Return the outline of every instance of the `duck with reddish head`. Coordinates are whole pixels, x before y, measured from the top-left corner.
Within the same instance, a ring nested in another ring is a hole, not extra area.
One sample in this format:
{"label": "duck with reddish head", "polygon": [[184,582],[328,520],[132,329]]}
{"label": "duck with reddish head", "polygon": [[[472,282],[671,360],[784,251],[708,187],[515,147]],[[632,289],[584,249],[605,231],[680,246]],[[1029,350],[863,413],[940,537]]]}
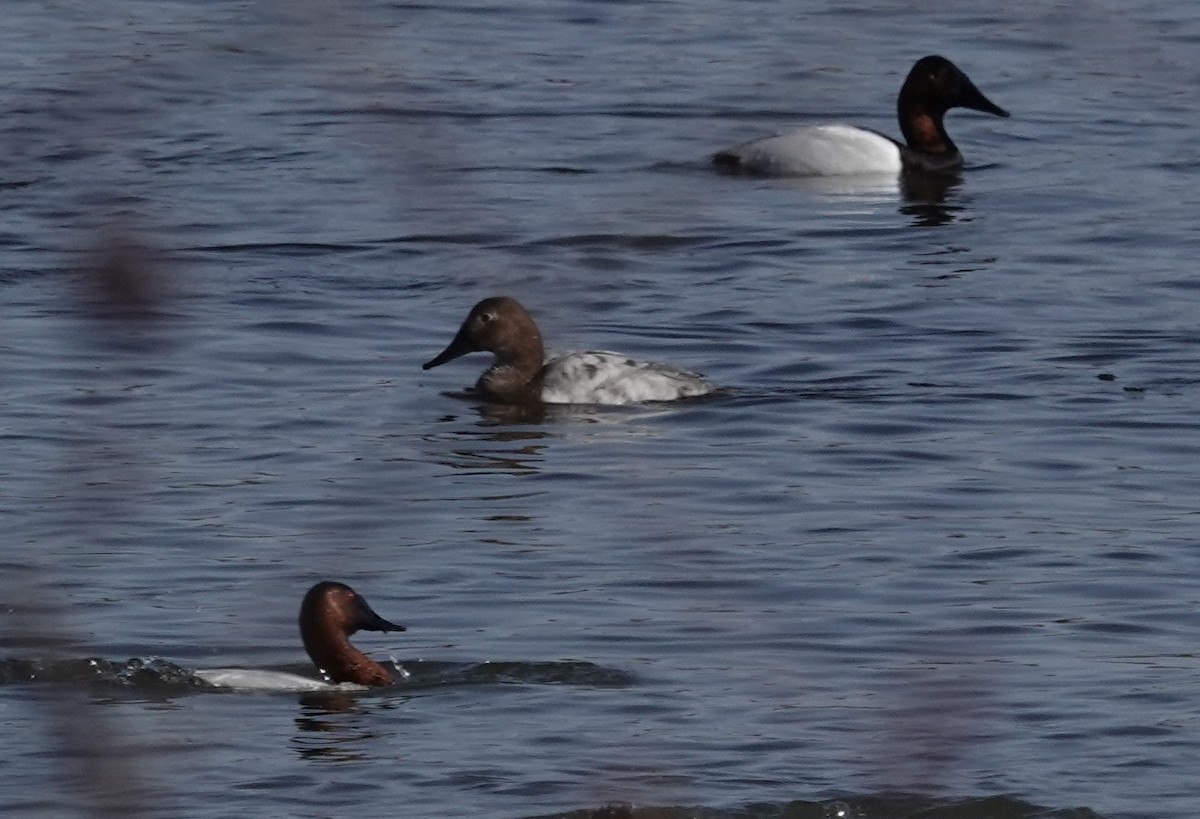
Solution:
{"label": "duck with reddish head", "polygon": [[713,163],[720,171],[771,176],[828,176],[850,174],[898,174],[902,172],[954,173],[963,167],[963,157],[945,129],[944,116],[950,108],[963,107],[1006,118],[1008,112],[991,102],[956,65],[942,56],[927,56],[916,62],[902,85],[897,104],[899,123],[905,142],[901,143],[874,131],[843,124],[808,126],[770,137],[754,140],[719,152],[713,156]]}
{"label": "duck with reddish head", "polygon": [[446,349],[422,366],[427,370],[472,352],[486,351],[494,354],[494,361],[475,384],[476,393],[488,400],[512,404],[600,404],[615,405],[669,401],[708,394],[716,388],[699,374],[666,364],[638,361],[622,354],[605,351],[569,352],[547,357],[539,329],[530,314],[515,299],[503,296],[484,299],[475,305]]}
{"label": "duck with reddish head", "polygon": [[299,616],[300,631],[305,649],[318,668],[334,683],[353,683],[369,686],[384,686],[392,683],[392,677],[384,667],[353,646],[348,638],[357,631],[398,632],[406,630],[404,626],[389,622],[374,612],[365,599],[345,584],[325,580],[313,586],[306,595],[302,603]]}
{"label": "duck with reddish head", "polygon": [[195,675],[209,684],[221,687],[266,690],[323,690],[332,688],[330,682],[336,684],[347,683],[374,687],[392,685],[392,676],[385,667],[366,655],[350,643],[349,637],[358,631],[405,632],[405,627],[386,620],[376,614],[364,598],[347,585],[337,582],[323,581],[314,585],[306,594],[300,607],[299,624],[302,641],[309,656],[329,682],[283,672],[242,669],[222,669],[196,670]]}

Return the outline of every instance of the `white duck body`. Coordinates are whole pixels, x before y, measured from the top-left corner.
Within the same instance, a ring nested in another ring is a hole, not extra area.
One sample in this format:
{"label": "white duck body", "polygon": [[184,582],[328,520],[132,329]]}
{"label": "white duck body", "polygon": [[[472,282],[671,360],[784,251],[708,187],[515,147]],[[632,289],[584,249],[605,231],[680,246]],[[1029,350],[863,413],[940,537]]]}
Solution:
{"label": "white duck body", "polygon": [[606,351],[570,351],[547,358],[541,374],[541,401],[550,404],[591,404],[620,405],[675,400],[708,394],[716,388],[699,374],[662,363],[638,361],[623,354]]}
{"label": "white duck body", "polygon": [[198,669],[193,672],[194,676],[215,687],[254,691],[284,692],[327,691],[334,690],[366,690],[365,686],[349,683],[334,685],[326,681],[305,677],[287,672],[251,669],[223,668],[221,669]]}
{"label": "white duck body", "polygon": [[831,124],[804,127],[769,137],[753,140],[729,149],[725,153],[736,158],[739,167],[747,172],[772,176],[827,176],[857,174],[898,174],[903,169],[901,147],[895,141],[876,132],[848,125]]}

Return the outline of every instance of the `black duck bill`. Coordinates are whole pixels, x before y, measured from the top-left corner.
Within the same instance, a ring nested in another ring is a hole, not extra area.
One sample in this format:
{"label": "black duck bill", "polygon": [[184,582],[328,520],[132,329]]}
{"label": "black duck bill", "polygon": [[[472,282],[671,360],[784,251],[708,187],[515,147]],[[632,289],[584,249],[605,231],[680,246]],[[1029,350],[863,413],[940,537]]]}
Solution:
{"label": "black duck bill", "polygon": [[466,354],[478,351],[469,337],[467,327],[464,325],[445,349],[439,354],[422,365],[423,371],[439,366]]}

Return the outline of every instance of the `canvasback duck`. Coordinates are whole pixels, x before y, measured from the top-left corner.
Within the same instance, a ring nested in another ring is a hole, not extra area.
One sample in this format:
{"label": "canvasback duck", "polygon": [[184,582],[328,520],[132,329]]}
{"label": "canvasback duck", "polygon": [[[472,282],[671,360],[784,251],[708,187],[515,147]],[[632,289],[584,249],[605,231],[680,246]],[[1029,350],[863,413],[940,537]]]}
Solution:
{"label": "canvasback duck", "polygon": [[[314,585],[306,594],[300,607],[299,626],[304,646],[311,659],[325,676],[334,683],[352,683],[364,686],[386,686],[392,683],[392,677],[382,665],[368,657],[352,645],[348,638],[358,630],[389,632],[406,631],[405,627],[385,620],[373,611],[364,598],[348,586],[337,582],[323,581]],[[294,691],[326,690],[332,688],[329,683],[285,672],[231,668],[195,670],[195,676],[214,686],[255,690]]]}
{"label": "canvasback duck", "polygon": [[949,108],[963,107],[1007,118],[1008,112],[988,100],[962,71],[943,56],[927,56],[916,62],[903,83],[896,108],[905,145],[876,132],[848,125],[821,125],[801,128],[774,136],[751,141],[714,154],[713,163],[719,170],[775,176],[825,176],[847,174],[896,174],[902,171],[951,172],[959,170],[963,163],[962,155],[945,130],[943,119]]}
{"label": "canvasback duck", "polygon": [[302,639],[307,653],[320,670],[335,683],[348,682],[369,686],[384,686],[392,683],[392,677],[384,667],[364,654],[352,645],[348,638],[359,630],[383,632],[405,632],[405,627],[385,620],[373,611],[365,599],[345,584],[325,580],[313,586],[305,596],[300,608],[299,625]]}
{"label": "canvasback duck", "polygon": [[710,393],[716,388],[699,374],[665,364],[636,361],[622,354],[603,351],[571,352],[547,357],[537,325],[522,305],[511,297],[491,297],[475,305],[446,349],[422,366],[425,371],[471,352],[485,351],[494,353],[495,360],[477,381],[474,389],[487,399],[510,404],[602,404],[615,405],[673,400]]}

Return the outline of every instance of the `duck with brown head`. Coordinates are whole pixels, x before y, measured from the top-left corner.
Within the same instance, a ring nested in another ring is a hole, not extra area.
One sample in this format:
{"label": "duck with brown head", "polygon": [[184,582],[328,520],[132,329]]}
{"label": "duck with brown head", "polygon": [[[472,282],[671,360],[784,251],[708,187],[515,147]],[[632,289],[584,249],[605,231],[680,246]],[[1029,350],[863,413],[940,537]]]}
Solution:
{"label": "duck with brown head", "polygon": [[532,317],[514,298],[500,296],[484,299],[474,306],[447,347],[439,354],[421,366],[425,371],[472,352],[488,351],[495,355],[494,362],[477,381],[475,388],[487,397],[508,403],[522,403],[540,400],[545,352],[540,332]]}
{"label": "duck with brown head", "polygon": [[447,347],[422,367],[427,370],[471,352],[486,351],[495,354],[493,363],[476,382],[475,391],[488,400],[513,404],[535,403],[560,404],[606,404],[613,405],[676,400],[710,393],[716,388],[698,374],[666,364],[638,361],[621,354],[604,351],[572,352],[546,357],[541,334],[531,315],[514,298],[499,296],[482,300],[474,306]]}
{"label": "duck with brown head", "polygon": [[[386,668],[357,649],[349,642],[349,637],[359,630],[386,632],[404,632],[406,627],[385,620],[373,611],[364,598],[348,586],[339,582],[321,581],[309,589],[302,602],[299,617],[300,632],[305,649],[322,674],[334,683],[352,683],[364,686],[386,686],[392,684],[393,678]],[[286,672],[255,669],[221,668],[196,670],[194,674],[199,679],[215,687],[267,691],[319,691],[333,688],[328,682]]]}
{"label": "duck with brown head", "polygon": [[316,584],[307,593],[302,603],[299,616],[299,625],[304,646],[311,659],[326,676],[335,683],[347,682],[370,686],[384,686],[392,683],[392,677],[384,667],[354,647],[347,638],[359,630],[386,632],[406,631],[405,627],[385,620],[373,611],[364,598],[348,586],[339,582],[324,581]]}

